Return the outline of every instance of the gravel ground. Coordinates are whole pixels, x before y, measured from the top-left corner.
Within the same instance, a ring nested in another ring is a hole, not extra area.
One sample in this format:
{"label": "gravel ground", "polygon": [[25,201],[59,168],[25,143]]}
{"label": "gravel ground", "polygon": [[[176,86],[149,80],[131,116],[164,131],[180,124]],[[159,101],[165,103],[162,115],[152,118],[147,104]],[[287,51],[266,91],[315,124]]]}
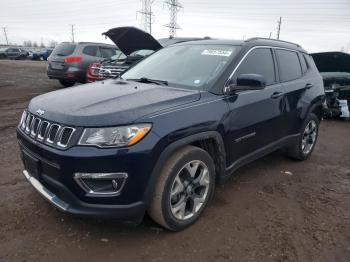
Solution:
{"label": "gravel ground", "polygon": [[183,232],[171,233],[159,227],[148,218],[139,227],[129,227],[118,225],[110,221],[99,221],[74,217],[59,212],[43,199],[25,180],[21,173],[22,165],[16,140],[15,127],[21,113],[33,96],[61,88],[57,81],[49,80],[45,73],[46,62],[20,61],[0,61],[0,261],[253,261],[350,261],[350,122],[334,121],[322,121],[319,140],[312,157],[304,162],[296,162],[275,153],[238,170],[235,176],[225,184],[217,187],[214,199],[198,223]]}

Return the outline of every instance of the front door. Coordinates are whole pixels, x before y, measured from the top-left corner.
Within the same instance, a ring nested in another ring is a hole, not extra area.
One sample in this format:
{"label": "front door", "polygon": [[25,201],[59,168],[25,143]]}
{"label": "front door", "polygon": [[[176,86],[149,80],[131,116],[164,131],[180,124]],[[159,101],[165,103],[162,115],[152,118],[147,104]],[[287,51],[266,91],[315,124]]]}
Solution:
{"label": "front door", "polygon": [[229,136],[230,152],[228,158],[229,165],[233,163],[240,158],[269,145],[284,137],[287,133],[285,122],[286,121],[284,112],[285,102],[284,87],[277,80],[276,65],[273,53],[270,48],[261,48],[260,47],[252,50],[244,59],[237,69],[230,81],[234,83],[236,78],[241,74],[259,74],[265,77],[266,82],[266,86],[263,90],[240,91],[227,99],[230,111],[228,120],[230,129]]}

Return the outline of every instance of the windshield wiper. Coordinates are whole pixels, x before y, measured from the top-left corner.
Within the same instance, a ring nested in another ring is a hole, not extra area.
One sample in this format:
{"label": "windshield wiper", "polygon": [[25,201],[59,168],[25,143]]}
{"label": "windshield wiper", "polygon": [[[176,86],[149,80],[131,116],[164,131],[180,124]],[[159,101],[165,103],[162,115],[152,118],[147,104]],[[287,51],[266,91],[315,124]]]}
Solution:
{"label": "windshield wiper", "polygon": [[149,79],[151,78],[141,77],[143,78],[133,79],[127,79],[128,81],[132,81],[144,83],[151,83],[159,85],[164,85],[168,86],[168,81],[163,80]]}

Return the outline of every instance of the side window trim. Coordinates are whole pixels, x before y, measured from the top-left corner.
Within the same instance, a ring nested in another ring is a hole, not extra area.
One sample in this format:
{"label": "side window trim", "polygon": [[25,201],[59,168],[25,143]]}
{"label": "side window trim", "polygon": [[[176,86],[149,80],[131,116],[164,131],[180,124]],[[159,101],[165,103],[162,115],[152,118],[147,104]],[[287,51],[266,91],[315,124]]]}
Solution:
{"label": "side window trim", "polygon": [[[234,68],[232,72],[226,81],[224,85],[224,92],[226,87],[227,87],[238,68],[246,58],[249,54],[251,52],[256,49],[261,48],[269,48],[273,50],[273,54],[276,49],[283,50],[285,50],[295,52],[299,52],[297,51],[292,49],[280,47],[272,46],[255,46],[253,47],[247,51]],[[278,70],[278,80],[280,80],[279,66],[278,65],[277,57],[276,55],[276,59]],[[276,83],[281,83],[281,81],[276,81]],[[291,81],[293,81],[292,79]]]}

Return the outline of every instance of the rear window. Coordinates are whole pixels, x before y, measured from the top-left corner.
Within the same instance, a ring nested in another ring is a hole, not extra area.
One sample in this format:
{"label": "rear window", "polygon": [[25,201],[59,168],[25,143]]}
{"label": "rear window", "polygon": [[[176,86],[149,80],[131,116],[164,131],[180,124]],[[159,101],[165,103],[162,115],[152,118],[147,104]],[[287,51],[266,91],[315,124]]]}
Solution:
{"label": "rear window", "polygon": [[76,47],[76,44],[70,43],[61,43],[53,50],[52,55],[59,56],[67,56],[72,55]]}
{"label": "rear window", "polygon": [[294,80],[300,78],[302,75],[302,71],[301,66],[298,55],[297,53],[293,51],[281,50],[276,50],[276,53],[280,72],[280,76],[283,83],[284,82]]}

